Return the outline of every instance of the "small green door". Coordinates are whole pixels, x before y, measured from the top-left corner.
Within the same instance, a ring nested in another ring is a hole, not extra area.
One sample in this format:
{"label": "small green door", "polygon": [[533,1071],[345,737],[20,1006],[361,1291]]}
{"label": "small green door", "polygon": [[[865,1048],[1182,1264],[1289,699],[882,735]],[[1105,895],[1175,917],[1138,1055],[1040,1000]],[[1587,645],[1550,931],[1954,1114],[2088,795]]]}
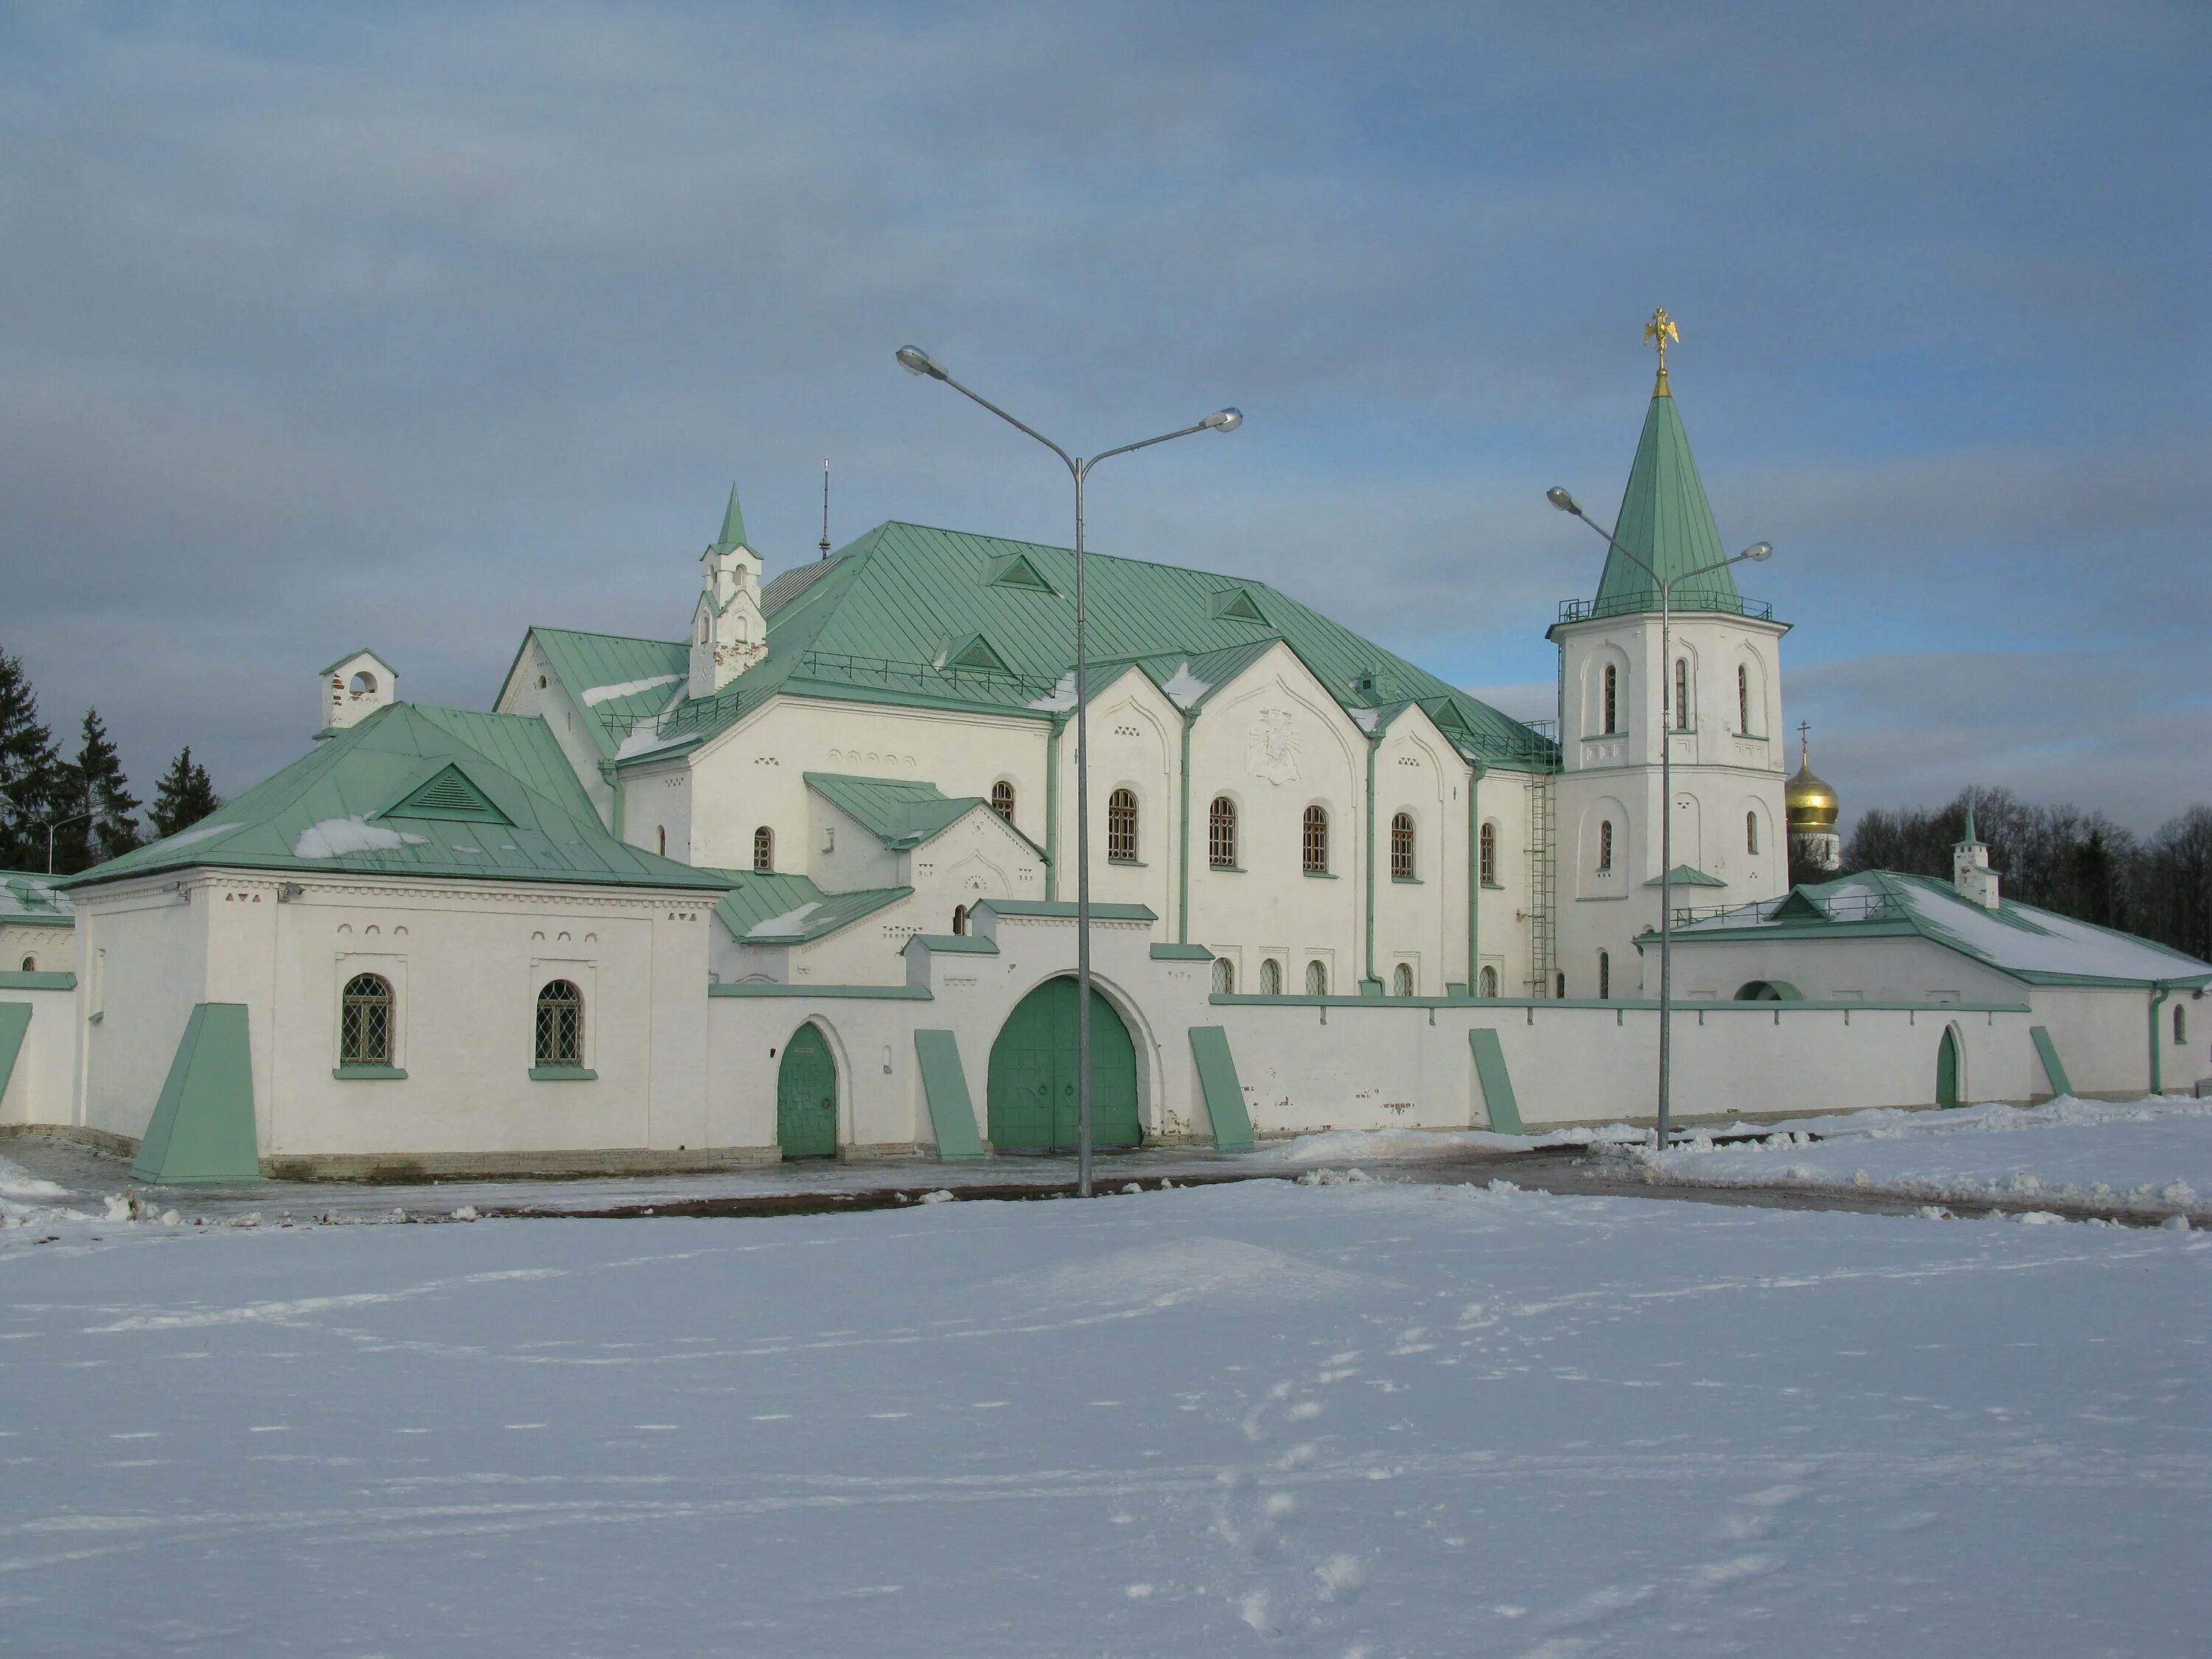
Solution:
{"label": "small green door", "polygon": [[835,1156],[836,1150],[836,1061],[820,1030],[810,1022],[793,1034],[782,1055],[778,1083],[777,1140],[785,1159]]}
{"label": "small green door", "polygon": [[1947,1027],[1940,1042],[1936,1061],[1936,1103],[1939,1108],[1955,1108],[1960,1103],[1958,1077],[1959,1057],[1954,1031]]}
{"label": "small green door", "polygon": [[[1078,998],[1075,980],[1064,977],[1047,981],[1030,993],[1009,1017],[993,1048],[988,1084],[988,1133],[994,1150],[1010,1152],[1072,1151],[1079,1142]],[[1093,989],[1091,1010],[1093,1146],[1098,1148],[1135,1146],[1139,1141],[1134,1046],[1126,1026],[1108,1000]]]}

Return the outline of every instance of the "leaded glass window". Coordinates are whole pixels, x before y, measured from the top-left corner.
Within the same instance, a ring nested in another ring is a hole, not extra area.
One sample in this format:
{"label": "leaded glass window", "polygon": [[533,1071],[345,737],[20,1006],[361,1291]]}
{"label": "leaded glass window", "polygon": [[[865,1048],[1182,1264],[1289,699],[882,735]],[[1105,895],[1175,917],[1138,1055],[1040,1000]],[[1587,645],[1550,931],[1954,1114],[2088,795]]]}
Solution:
{"label": "leaded glass window", "polygon": [[1218,994],[1233,994],[1236,988],[1236,975],[1234,963],[1225,957],[1215,959],[1212,970],[1212,990]]}
{"label": "leaded glass window", "polygon": [[535,1060],[539,1066],[581,1066],[583,1062],[583,997],[576,986],[568,981],[554,981],[545,985],[538,994],[536,1013]]}
{"label": "leaded glass window", "polygon": [[1235,802],[1225,796],[1214,798],[1208,811],[1208,855],[1210,866],[1216,868],[1235,868],[1237,858],[1237,812]]}
{"label": "leaded glass window", "polygon": [[1328,870],[1328,817],[1326,809],[1317,805],[1305,808],[1303,824],[1303,868],[1307,874],[1326,874]]}
{"label": "leaded glass window", "polygon": [[1391,873],[1394,879],[1412,880],[1415,875],[1415,832],[1414,821],[1410,814],[1401,812],[1393,817],[1390,826],[1390,858]]}
{"label": "leaded glass window", "polygon": [[757,828],[753,840],[753,870],[761,872],[771,872],[774,869],[774,833],[771,827],[764,825]]}
{"label": "leaded glass window", "polygon": [[1327,995],[1328,988],[1328,970],[1326,963],[1319,959],[1310,960],[1306,972],[1306,991],[1309,995]]}
{"label": "leaded glass window", "polygon": [[1118,788],[1109,796],[1107,824],[1107,855],[1109,862],[1135,862],[1137,858],[1138,837],[1138,805],[1133,792],[1127,788]]}
{"label": "leaded glass window", "polygon": [[1008,824],[1014,821],[1016,794],[1014,787],[1011,781],[1002,780],[994,784],[990,799],[992,807]]}

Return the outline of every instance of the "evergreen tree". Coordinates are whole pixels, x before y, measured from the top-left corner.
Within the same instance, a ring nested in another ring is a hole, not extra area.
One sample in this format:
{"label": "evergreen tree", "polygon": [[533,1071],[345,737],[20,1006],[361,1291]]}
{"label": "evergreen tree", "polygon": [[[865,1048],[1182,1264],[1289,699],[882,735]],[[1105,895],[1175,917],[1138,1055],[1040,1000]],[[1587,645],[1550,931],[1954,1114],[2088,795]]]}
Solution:
{"label": "evergreen tree", "polygon": [[49,729],[39,720],[36,696],[19,659],[0,650],[0,796],[8,805],[0,808],[0,868],[40,871],[46,867],[45,824],[61,781],[62,767]]}
{"label": "evergreen tree", "polygon": [[155,835],[163,837],[173,835],[210,816],[223,805],[204,767],[194,762],[188,744],[183,748],[157,786],[157,794],[149,813]]}
{"label": "evergreen tree", "polygon": [[74,872],[118,856],[142,844],[143,837],[137,818],[142,803],[130,793],[118,755],[95,710],[88,710],[82,729],[82,745],[76,761],[64,769],[64,787],[52,811],[56,820],[54,868],[58,874]]}

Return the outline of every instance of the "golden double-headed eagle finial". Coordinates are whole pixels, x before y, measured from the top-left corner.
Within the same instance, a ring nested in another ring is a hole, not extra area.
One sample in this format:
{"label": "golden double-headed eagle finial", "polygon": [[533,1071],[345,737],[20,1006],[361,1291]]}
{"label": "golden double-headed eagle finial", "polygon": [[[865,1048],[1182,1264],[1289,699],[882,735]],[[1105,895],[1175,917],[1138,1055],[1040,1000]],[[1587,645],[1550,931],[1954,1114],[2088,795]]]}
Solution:
{"label": "golden double-headed eagle finial", "polygon": [[1644,325],[1643,337],[1644,343],[1656,345],[1658,357],[1657,378],[1655,391],[1655,396],[1670,396],[1666,362],[1666,352],[1670,343],[1679,343],[1679,329],[1662,306],[1656,309],[1650,320]]}

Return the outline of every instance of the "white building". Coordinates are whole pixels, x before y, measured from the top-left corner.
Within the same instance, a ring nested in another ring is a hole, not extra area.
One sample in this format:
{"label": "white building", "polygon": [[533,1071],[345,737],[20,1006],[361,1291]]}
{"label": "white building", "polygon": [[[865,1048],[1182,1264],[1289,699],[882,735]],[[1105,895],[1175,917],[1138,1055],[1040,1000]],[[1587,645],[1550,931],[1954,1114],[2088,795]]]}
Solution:
{"label": "white building", "polygon": [[[311,752],[200,824],[63,884],[74,921],[28,882],[0,914],[0,945],[27,963],[0,975],[0,1129],[65,1133],[135,1154],[145,1177],[705,1166],[781,1155],[1063,1148],[1074,1135],[1073,555],[1068,550],[891,521],[763,585],[733,489],[680,639],[647,640],[538,627],[525,637],[489,714],[400,702],[392,665],[359,650],[318,673],[322,735]],[[1650,580],[1618,556],[1559,620],[1561,738],[1511,719],[1263,582],[1097,555],[1088,567],[1097,1139],[1107,1146],[1382,1124],[1451,1127],[1610,1120],[1648,1110],[1656,1024],[1640,945],[1657,918],[1660,812],[1673,812],[1679,904],[1738,909],[1747,927],[1692,930],[1698,963],[1789,932],[1780,624],[1720,574],[1684,581],[1667,652]],[[2139,1010],[2058,1014],[2016,973],[1929,978],[1899,933],[1864,937],[1844,985],[1785,957],[1705,996],[1675,1026],[1677,1095],[1692,1115],[2026,1097],[2047,1091],[2054,1041],[2084,1092],[2142,1087]],[[1720,558],[1722,544],[1664,379],[1646,414],[1616,536],[1668,577]],[[1780,1002],[1737,995],[1753,979],[1806,991]],[[1674,749],[1674,800],[1660,799],[1662,744]]]}

